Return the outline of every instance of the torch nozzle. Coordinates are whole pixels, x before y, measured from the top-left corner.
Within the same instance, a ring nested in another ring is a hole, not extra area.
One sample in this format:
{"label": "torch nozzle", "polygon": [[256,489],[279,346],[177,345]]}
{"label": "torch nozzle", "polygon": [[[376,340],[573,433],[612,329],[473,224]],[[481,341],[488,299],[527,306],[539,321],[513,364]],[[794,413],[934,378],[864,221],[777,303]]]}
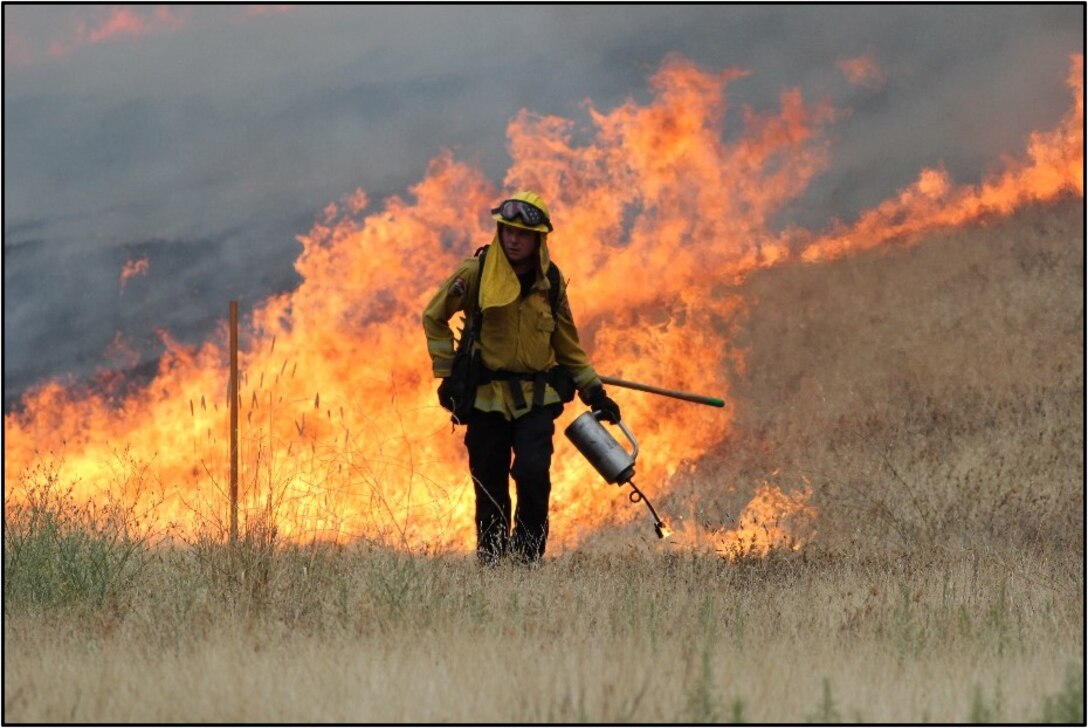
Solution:
{"label": "torch nozzle", "polygon": [[627,481],[627,483],[632,489],[632,493],[628,496],[632,503],[636,503],[640,501],[644,502],[652,515],[654,520],[654,528],[656,533],[660,539],[666,538],[670,533],[669,529],[662,520],[650,502],[633,481]]}

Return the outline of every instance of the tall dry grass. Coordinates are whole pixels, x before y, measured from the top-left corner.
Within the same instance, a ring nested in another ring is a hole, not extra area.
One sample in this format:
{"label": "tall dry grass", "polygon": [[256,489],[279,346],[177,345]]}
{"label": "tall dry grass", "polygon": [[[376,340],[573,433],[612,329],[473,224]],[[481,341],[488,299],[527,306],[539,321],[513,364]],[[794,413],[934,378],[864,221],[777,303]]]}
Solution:
{"label": "tall dry grass", "polygon": [[47,470],[27,476],[40,489],[25,513],[4,512],[4,717],[10,722],[1084,722],[1084,246],[1082,202],[1030,210],[981,229],[958,231],[906,248],[823,264],[768,270],[744,283],[741,291],[753,304],[737,328],[748,366],[736,373],[737,424],[720,447],[678,480],[660,510],[693,518],[708,528],[727,527],[760,483],[809,484],[820,515],[816,540],[802,551],[731,563],[713,554],[661,549],[642,521],[593,536],[578,552],[555,555],[540,569],[479,570],[468,557],[411,555],[366,546],[283,545],[272,531],[253,528],[235,549],[224,547],[217,532],[181,545],[152,544],[154,534],[121,503],[95,512],[74,508]]}
{"label": "tall dry grass", "polygon": [[14,722],[527,722],[920,721],[1038,721],[1049,715],[1066,721],[1082,702],[1082,610],[1056,567],[1025,557],[1033,578],[1010,572],[990,555],[897,562],[862,557],[779,558],[735,564],[693,555],[654,556],[566,554],[533,571],[507,567],[485,572],[463,557],[428,558],[354,548],[227,552],[218,547],[152,552],[140,579],[105,605],[8,614],[5,623],[5,716]]}
{"label": "tall dry grass", "polygon": [[[1013,218],[934,236],[912,247],[867,253],[824,264],[770,269],[748,279],[741,290],[752,304],[732,343],[745,349],[745,372],[734,372],[738,404],[737,428],[665,506],[697,502],[696,514],[713,520],[718,513],[736,513],[760,479],[812,484],[821,514],[821,542],[826,549],[909,554],[939,547],[1041,552],[1069,560],[1072,571],[1079,571],[1084,553],[1084,207],[1081,201],[1028,209]],[[715,490],[704,487],[709,478],[730,486]]]}

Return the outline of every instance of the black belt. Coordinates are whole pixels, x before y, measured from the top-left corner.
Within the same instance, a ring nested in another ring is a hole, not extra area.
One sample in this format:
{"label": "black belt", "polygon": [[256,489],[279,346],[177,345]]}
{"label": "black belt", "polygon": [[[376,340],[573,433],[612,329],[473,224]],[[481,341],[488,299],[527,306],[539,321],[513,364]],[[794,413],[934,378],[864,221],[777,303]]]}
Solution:
{"label": "black belt", "polygon": [[482,370],[479,383],[486,384],[492,381],[506,381],[508,388],[516,409],[525,409],[527,405],[520,383],[522,381],[533,381],[533,406],[543,406],[545,384],[551,382],[551,373],[554,369],[547,372],[513,372],[505,370],[489,370],[485,366]]}

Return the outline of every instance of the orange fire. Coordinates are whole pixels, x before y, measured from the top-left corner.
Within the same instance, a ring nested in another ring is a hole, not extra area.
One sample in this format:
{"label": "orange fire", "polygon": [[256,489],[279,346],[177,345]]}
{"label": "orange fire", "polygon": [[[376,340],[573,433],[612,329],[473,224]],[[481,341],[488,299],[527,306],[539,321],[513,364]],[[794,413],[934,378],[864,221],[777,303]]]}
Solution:
{"label": "orange fire", "polygon": [[878,89],[883,86],[887,79],[886,75],[871,52],[856,57],[840,60],[836,65],[850,84],[874,89]]}
{"label": "orange fire", "polygon": [[187,24],[186,16],[163,4],[150,11],[138,10],[124,6],[114,6],[99,8],[90,19],[77,15],[72,18],[72,25],[64,36],[53,39],[48,45],[48,55],[55,57],[68,56],[86,46],[125,39],[138,38],[151,34],[177,31]]}
{"label": "orange fire", "polygon": [[765,482],[758,487],[753,497],[738,516],[735,528],[712,528],[698,524],[693,516],[686,521],[682,515],[672,526],[671,537],[673,545],[697,551],[714,551],[730,561],[753,556],[766,557],[772,550],[797,551],[815,538],[818,514],[817,508],[809,503],[812,493],[811,484],[804,478],[804,488],[786,493],[777,485]]}
{"label": "orange fire", "polygon": [[1067,84],[1073,92],[1074,104],[1054,130],[1030,134],[1026,159],[1007,159],[1001,172],[991,176],[978,185],[954,186],[943,169],[923,169],[916,182],[863,215],[852,225],[837,224],[831,231],[810,241],[801,256],[807,261],[835,258],[847,253],[879,246],[896,239],[907,241],[928,230],[971,223],[989,215],[1005,215],[1029,202],[1050,200],[1065,194],[1084,195],[1084,164],[1083,55],[1072,55]]}
{"label": "orange fire", "polygon": [[[331,205],[305,236],[295,267],[303,280],[295,291],[264,300],[244,320],[240,348],[240,518],[242,531],[271,526],[288,539],[365,539],[415,551],[469,550],[474,546],[473,502],[462,438],[437,405],[419,317],[435,287],[476,247],[490,239],[493,223],[485,213],[505,189],[535,188],[549,201],[557,229],[550,239],[553,255],[569,279],[572,305],[589,356],[603,374],[729,397],[725,363],[742,364],[742,353],[730,344],[731,326],[745,303],[725,288],[757,268],[792,260],[803,245],[805,261],[838,255],[942,224],[956,224],[1072,189],[1080,194],[1083,106],[1079,56],[1071,76],[1077,104],[1056,131],[1032,135],[1028,161],[1010,163],[1005,174],[978,187],[955,188],[943,173],[925,170],[918,183],[847,227],[838,226],[824,236],[770,230],[769,220],[785,203],[801,194],[826,164],[827,146],[819,131],[837,115],[827,104],[808,104],[797,89],[784,91],[776,113],[743,112],[743,129],[725,142],[726,88],[745,71],[710,73],[675,55],[650,79],[653,97],[645,106],[631,100],[610,112],[590,108],[591,129],[577,129],[572,121],[521,111],[508,127],[511,168],[499,190],[477,169],[441,152],[407,198],[392,196],[375,209],[362,189]],[[18,501],[34,473],[50,472],[83,503],[110,496],[153,511],[156,524],[171,524],[183,535],[224,532],[229,478],[226,330],[190,349],[163,335],[167,351],[151,384],[95,391],[49,381],[27,394],[17,412],[5,416],[5,498]],[[658,504],[668,494],[671,475],[729,436],[732,409],[714,410],[634,392],[613,390],[642,446],[637,479]],[[602,526],[643,517],[557,433],[551,523],[553,550],[572,547]],[[806,493],[790,495],[762,487],[735,529],[714,535],[726,555],[796,547],[814,514]],[[559,433],[579,408],[571,406],[556,425]],[[772,522],[782,533],[757,535]]]}
{"label": "orange fire", "polygon": [[816,508],[808,504],[812,490],[807,489],[789,494],[784,493],[774,485],[764,483],[740,515],[736,528],[713,533],[710,537],[716,551],[722,554],[731,561],[750,555],[765,556],[773,549],[798,550],[815,537]]}
{"label": "orange fire", "polygon": [[146,256],[141,258],[133,260],[127,260],[123,267],[120,278],[120,289],[123,294],[129,280],[136,276],[146,275],[149,269],[149,260]]}

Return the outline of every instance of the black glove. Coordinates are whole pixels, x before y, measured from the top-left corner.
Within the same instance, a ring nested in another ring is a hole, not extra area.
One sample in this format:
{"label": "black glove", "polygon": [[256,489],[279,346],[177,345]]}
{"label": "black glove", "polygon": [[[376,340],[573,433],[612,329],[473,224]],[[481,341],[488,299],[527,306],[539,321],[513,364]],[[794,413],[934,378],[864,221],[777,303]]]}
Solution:
{"label": "black glove", "polygon": [[606,394],[603,386],[598,386],[585,394],[582,398],[583,402],[596,411],[600,411],[603,419],[614,424],[620,422],[621,416],[619,405]]}
{"label": "black glove", "polygon": [[447,377],[442,378],[437,390],[439,404],[445,409],[452,412],[454,409],[454,403],[451,390],[452,386],[450,379]]}

